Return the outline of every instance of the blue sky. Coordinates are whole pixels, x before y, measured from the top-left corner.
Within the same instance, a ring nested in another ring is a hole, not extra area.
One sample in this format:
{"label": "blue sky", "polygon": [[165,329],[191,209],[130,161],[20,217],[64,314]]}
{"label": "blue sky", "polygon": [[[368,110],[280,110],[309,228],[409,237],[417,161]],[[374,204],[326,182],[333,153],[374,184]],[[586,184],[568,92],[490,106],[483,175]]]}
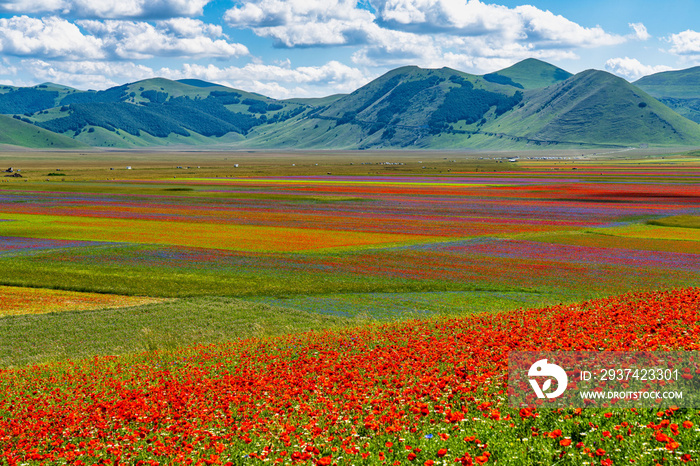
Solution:
{"label": "blue sky", "polygon": [[49,81],[84,89],[100,89],[155,76],[173,79],[198,78],[279,98],[328,95],[353,90],[389,70],[404,65],[438,68],[445,66],[477,74],[495,71],[529,57],[539,58],[575,73],[590,68],[607,70],[631,81],[655,72],[700,65],[700,1],[597,0],[581,1],[541,0],[526,2],[514,0],[489,1],[463,0],[256,0],[245,2],[226,0],[0,0],[0,84],[31,85]]}

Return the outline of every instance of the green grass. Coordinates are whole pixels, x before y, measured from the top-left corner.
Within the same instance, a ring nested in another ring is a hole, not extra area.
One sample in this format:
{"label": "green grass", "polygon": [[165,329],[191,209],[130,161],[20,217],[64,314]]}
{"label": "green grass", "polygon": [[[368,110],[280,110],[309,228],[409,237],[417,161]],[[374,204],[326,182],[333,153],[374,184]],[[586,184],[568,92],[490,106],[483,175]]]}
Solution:
{"label": "green grass", "polygon": [[86,147],[87,146],[66,136],[57,134],[5,115],[0,115],[0,145],[8,145],[46,149],[72,149]]}
{"label": "green grass", "polygon": [[496,291],[483,290],[479,291],[434,291],[383,293],[349,293],[341,294],[335,293],[308,296],[302,295],[279,297],[251,297],[249,301],[290,308],[320,314],[344,316],[354,318],[366,316],[375,319],[388,320],[462,315],[477,312],[501,312],[524,308],[541,307],[562,302],[573,302],[583,299],[583,293],[567,292],[562,290]]}
{"label": "green grass", "polygon": [[694,67],[684,70],[663,72],[644,77],[633,83],[638,87],[656,98],[680,114],[696,122],[700,123],[700,100],[698,96],[700,93],[700,67]]}
{"label": "green grass", "polygon": [[539,60],[530,58],[522,61],[502,70],[495,72],[496,74],[505,76],[520,84],[526,89],[531,89],[542,88],[556,83],[566,79],[572,76],[572,74],[555,66]]}
{"label": "green grass", "polygon": [[601,71],[590,70],[578,74],[566,81],[531,94],[525,101],[525,105],[483,125],[483,131],[528,137],[537,140],[577,143],[636,145],[644,143],[666,146],[700,144],[700,126],[674,112],[647,94],[622,79]]}
{"label": "green grass", "polygon": [[0,285],[37,287],[75,291],[85,291],[136,296],[171,297],[188,297],[214,295],[236,297],[259,296],[287,296],[291,294],[314,295],[333,293],[411,292],[488,290],[493,291],[522,291],[522,288],[476,283],[465,283],[431,280],[412,280],[394,277],[343,274],[339,273],[327,274],[309,271],[302,273],[271,268],[261,269],[177,269],[166,267],[131,266],[120,264],[90,264],[88,259],[80,263],[60,260],[61,253],[51,259],[44,255],[25,257],[6,255],[0,261]]}
{"label": "green grass", "polygon": [[694,67],[682,70],[661,72],[646,76],[634,82],[636,86],[656,97],[691,98],[697,98],[700,87],[700,67]]}
{"label": "green grass", "polygon": [[681,215],[679,216],[673,216],[660,219],[650,220],[646,222],[647,224],[661,226],[684,228],[700,228],[700,216],[686,215]]}
{"label": "green grass", "polygon": [[[125,308],[0,317],[0,367],[6,367],[94,357],[98,355],[132,355],[137,358],[142,353],[167,352],[192,345],[217,343],[244,338],[263,338],[309,331],[334,330],[356,326],[366,326],[389,320],[462,316],[477,312],[497,312],[579,301],[581,297],[556,291],[522,292],[472,291],[441,293],[430,292],[406,293],[329,294],[318,296],[306,296],[240,299],[227,297],[200,297],[176,299],[161,303]],[[319,306],[332,311],[334,306],[355,310],[347,315],[319,312]]]}
{"label": "green grass", "polygon": [[127,308],[2,317],[0,321],[0,367],[14,366],[68,359],[88,358],[97,355],[117,355],[170,350],[187,345],[215,343],[233,339],[257,337],[262,338],[276,335],[334,328],[360,323],[361,320],[288,309],[223,297],[197,297]]}

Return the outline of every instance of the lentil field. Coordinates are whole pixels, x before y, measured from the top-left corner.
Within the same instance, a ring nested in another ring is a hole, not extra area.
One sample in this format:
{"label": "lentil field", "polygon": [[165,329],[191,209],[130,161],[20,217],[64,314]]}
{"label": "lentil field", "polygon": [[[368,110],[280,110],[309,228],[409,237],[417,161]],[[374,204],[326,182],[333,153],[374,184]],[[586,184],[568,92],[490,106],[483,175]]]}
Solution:
{"label": "lentil field", "polygon": [[506,398],[508,352],[535,350],[561,351],[700,350],[700,162],[694,157],[559,161],[455,161],[424,155],[398,158],[391,166],[372,155],[323,164],[323,158],[267,161],[252,169],[236,171],[230,163],[186,171],[163,166],[125,171],[96,166],[62,170],[66,176],[48,178],[41,163],[22,171],[26,177],[0,182],[0,465],[96,464],[423,464],[681,464],[697,462],[700,452],[700,412],[695,408],[514,410]]}

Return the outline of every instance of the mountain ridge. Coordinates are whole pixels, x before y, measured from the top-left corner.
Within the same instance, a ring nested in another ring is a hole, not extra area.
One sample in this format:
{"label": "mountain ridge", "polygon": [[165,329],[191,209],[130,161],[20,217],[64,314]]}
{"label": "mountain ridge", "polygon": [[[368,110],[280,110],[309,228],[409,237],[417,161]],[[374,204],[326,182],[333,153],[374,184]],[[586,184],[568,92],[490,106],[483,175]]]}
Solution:
{"label": "mountain ridge", "polygon": [[[587,70],[575,75],[540,60],[528,59],[505,69],[483,75],[474,75],[449,68],[429,69],[407,66],[392,70],[352,92],[319,98],[296,98],[279,100],[197,79],[172,80],[155,77],[99,91],[80,91],[58,84],[46,83],[28,88],[0,86],[0,111],[27,125],[39,128],[82,145],[125,148],[176,145],[219,145],[223,148],[367,149],[398,148],[526,148],[534,146],[581,147],[647,145],[700,145],[700,126],[675,112],[638,87],[605,71]],[[45,137],[27,142],[39,144],[50,139]]]}
{"label": "mountain ridge", "polygon": [[700,124],[700,65],[689,69],[662,72],[643,77],[633,83],[635,85],[648,93],[678,113],[695,122]]}

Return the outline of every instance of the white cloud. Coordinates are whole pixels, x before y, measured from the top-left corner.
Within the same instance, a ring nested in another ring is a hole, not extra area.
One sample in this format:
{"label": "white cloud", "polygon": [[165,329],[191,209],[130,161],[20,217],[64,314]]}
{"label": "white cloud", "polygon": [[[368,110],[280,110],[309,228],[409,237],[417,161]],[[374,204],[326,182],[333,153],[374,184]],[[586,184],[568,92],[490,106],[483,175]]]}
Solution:
{"label": "white cloud", "polygon": [[[524,34],[525,41],[535,44],[540,47],[595,47],[619,44],[625,42],[626,38],[620,36],[607,33],[599,26],[587,28],[569,20],[560,15],[555,15],[548,11],[542,11],[530,5],[517,6],[514,10],[520,20],[521,34]],[[477,0],[469,3],[479,3]]]}
{"label": "white cloud", "polygon": [[260,0],[256,2],[248,2],[228,10],[224,18],[230,26],[240,28],[253,28],[258,35],[273,38],[281,45],[288,47],[299,46],[337,45],[361,43],[366,41],[366,31],[375,17],[368,11],[356,8],[356,0]]}
{"label": "white cloud", "polygon": [[426,35],[438,33],[474,36],[492,36],[509,41],[523,41],[546,46],[591,47],[618,44],[625,41],[625,37],[607,33],[598,26],[586,28],[559,15],[526,4],[512,9],[501,5],[485,4],[477,0],[375,0],[371,3],[376,7],[377,16],[364,9],[358,8],[355,1],[347,0],[315,1],[297,0],[256,0],[228,10],[225,16],[226,21],[234,27],[251,28],[260,35],[277,38],[285,46],[339,44],[352,43],[354,39],[369,40],[369,24],[379,24],[384,29],[392,29]]}
{"label": "white cloud", "polygon": [[687,30],[670,36],[666,39],[672,44],[670,52],[679,55],[700,55],[700,32],[691,30]]}
{"label": "white cloud", "polygon": [[61,14],[70,14],[84,18],[101,18],[105,19],[126,18],[164,18],[184,16],[199,16],[203,14],[203,7],[212,0],[0,0],[0,11],[30,14],[53,12]]}
{"label": "white cloud", "polygon": [[13,75],[17,74],[17,68],[11,64],[10,63],[7,59],[3,59],[2,63],[0,63],[0,75]]}
{"label": "white cloud", "polygon": [[219,26],[188,18],[175,18],[154,23],[117,20],[81,20],[75,24],[57,17],[50,17],[41,19],[24,16],[17,16],[10,18],[0,18],[0,53],[7,56],[20,56],[47,59],[80,60],[93,59],[145,59],[158,56],[231,58],[247,55],[249,50],[242,44],[229,42]]}
{"label": "white cloud", "polygon": [[185,18],[177,18],[156,22],[155,25],[145,22],[114,20],[99,21],[93,20],[82,20],[78,22],[81,27],[102,41],[104,49],[117,58],[126,59],[145,59],[157,56],[200,57],[214,57],[225,58],[236,57],[249,54],[248,50],[243,44],[231,43],[219,37],[225,37],[220,26],[207,24],[197,20]]}
{"label": "white cloud", "polygon": [[268,65],[256,63],[251,63],[241,67],[232,66],[221,68],[211,64],[206,66],[194,64],[184,64],[182,68],[177,70],[163,68],[157,71],[157,75],[171,79],[194,78],[220,83],[232,87],[260,93],[271,97],[280,98],[298,97],[314,95],[319,96],[333,93],[350,92],[367,83],[370,79],[359,69],[350,67],[336,61],[330,61],[324,65],[292,68],[288,64],[276,65]]}
{"label": "white cloud", "polygon": [[[575,57],[574,49],[621,44],[631,37],[609,34],[599,26],[584,27],[562,16],[527,5],[510,8],[501,5],[485,4],[478,0],[371,0],[374,12],[358,7],[356,0],[253,0],[229,9],[224,17],[231,27],[252,29],[257,35],[275,39],[278,45],[288,47],[303,47],[341,45],[360,45],[352,56],[355,63],[371,66],[383,66],[409,63],[424,66],[443,66],[445,56],[460,57],[459,61],[473,63],[503,59],[512,63],[513,59],[533,56],[548,57]],[[633,26],[636,38],[643,37],[647,29],[640,23]]]}
{"label": "white cloud", "polygon": [[0,0],[0,11],[5,11],[13,13],[24,13],[28,14],[50,12],[56,12],[65,11],[67,7],[67,2],[64,0]]}
{"label": "white cloud", "polygon": [[83,34],[76,25],[57,17],[38,19],[25,16],[16,16],[11,18],[0,18],[0,53],[7,55],[73,59],[92,59],[105,57],[102,48],[103,44],[100,39]]}
{"label": "white cloud", "polygon": [[104,89],[130,82],[153,77],[155,72],[148,67],[127,62],[118,62],[114,63],[102,61],[55,61],[51,62],[35,59],[26,59],[21,62],[23,69],[28,71],[38,83],[48,81],[62,84],[82,89]]}
{"label": "white cloud", "polygon": [[672,70],[673,68],[663,65],[651,66],[643,64],[636,59],[627,57],[622,58],[613,58],[606,61],[605,66],[606,70],[632,81],[648,75],[660,72]]}
{"label": "white cloud", "polygon": [[635,32],[631,36],[631,38],[641,40],[647,40],[651,37],[643,23],[629,23],[629,27]]}
{"label": "white cloud", "polygon": [[443,50],[438,44],[435,38],[401,31],[397,31],[380,28],[375,25],[368,29],[369,44],[353,54],[352,59],[355,63],[369,66],[384,65],[392,66],[404,64],[414,65],[418,63],[424,66],[437,66],[443,54]]}

